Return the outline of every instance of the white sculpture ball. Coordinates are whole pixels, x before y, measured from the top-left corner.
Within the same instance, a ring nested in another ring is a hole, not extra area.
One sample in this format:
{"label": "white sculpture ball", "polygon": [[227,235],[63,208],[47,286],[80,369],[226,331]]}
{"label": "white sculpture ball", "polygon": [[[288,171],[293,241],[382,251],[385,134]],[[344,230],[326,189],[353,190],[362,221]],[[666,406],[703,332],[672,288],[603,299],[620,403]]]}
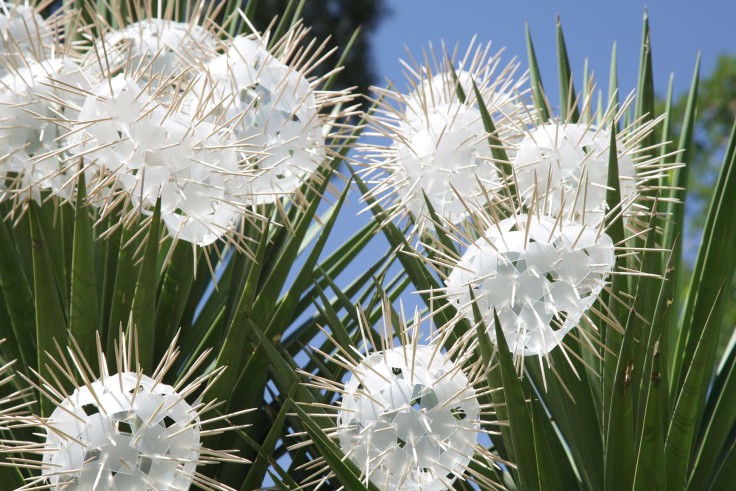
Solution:
{"label": "white sculpture ball", "polygon": [[164,490],[187,490],[191,484],[200,454],[200,431],[197,413],[172,387],[135,373],[125,372],[109,376],[77,389],[56,408],[46,422],[46,451],[43,457],[43,474],[53,489],[72,490],[111,489],[131,491]]}
{"label": "white sculpture ball", "polygon": [[346,385],[338,415],[338,435],[342,449],[373,483],[381,489],[437,491],[448,489],[457,476],[461,475],[473,457],[476,438],[479,428],[479,405],[474,391],[465,374],[435,347],[419,345],[395,348],[369,355],[353,369],[350,379]]}
{"label": "white sculpture ball", "polygon": [[496,311],[510,350],[517,355],[545,355],[561,343],[565,335],[577,325],[598,297],[606,283],[607,277],[615,265],[614,243],[608,235],[592,227],[547,216],[518,215],[501,221],[487,230],[484,237],[479,239],[468,248],[447,279],[447,294],[467,319],[474,323],[474,317],[470,289],[490,335],[495,340],[493,309]]}
{"label": "white sculpture ball", "polygon": [[[552,122],[534,129],[522,140],[513,163],[520,193],[525,203],[529,206],[536,190],[538,202],[544,213],[579,219],[585,218],[585,223],[595,225],[603,219],[610,206],[606,201],[610,142],[610,132],[583,124],[562,124]],[[620,142],[617,147],[619,179],[619,191],[623,202],[636,194],[636,171],[633,161]]]}

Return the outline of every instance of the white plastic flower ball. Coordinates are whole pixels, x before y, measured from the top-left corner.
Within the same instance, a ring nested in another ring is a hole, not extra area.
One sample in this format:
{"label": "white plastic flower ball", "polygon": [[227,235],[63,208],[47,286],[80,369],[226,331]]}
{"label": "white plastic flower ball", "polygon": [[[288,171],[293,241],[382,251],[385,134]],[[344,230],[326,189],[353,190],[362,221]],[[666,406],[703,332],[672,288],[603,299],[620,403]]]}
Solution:
{"label": "white plastic flower ball", "polygon": [[43,18],[30,7],[26,5],[17,5],[12,2],[0,1],[0,75],[7,73],[9,67],[24,65],[24,61],[42,61],[47,55],[46,45],[50,45],[54,42],[52,38],[53,34],[49,26],[44,22]]}
{"label": "white plastic flower ball", "polygon": [[[401,203],[419,221],[429,215],[426,203],[427,199],[438,215],[446,218],[452,223],[457,223],[468,215],[466,206],[483,197],[483,189],[496,189],[500,184],[480,112],[476,108],[455,102],[447,104],[443,103],[426,108],[422,119],[407,120],[400,130],[403,137],[394,141],[395,163],[392,167],[391,184],[399,191]],[[457,197],[458,192],[465,199],[465,203]]]}
{"label": "white plastic flower ball", "polygon": [[[120,191],[127,193],[132,204],[146,214],[150,214],[161,199],[161,216],[171,236],[203,246],[209,245],[233,229],[240,218],[246,178],[237,166],[237,155],[227,135],[207,121],[194,121],[159,104],[134,80],[121,74],[101,83],[83,104],[78,123],[81,130],[73,134],[70,154],[83,156],[90,170],[96,168],[99,175],[116,187],[108,193]],[[98,186],[97,191],[104,196],[106,190]]]}
{"label": "white plastic flower ball", "polygon": [[503,220],[490,227],[481,238],[468,247],[446,281],[448,298],[457,304],[461,313],[473,323],[474,319],[470,289],[492,339],[495,339],[493,311],[496,310],[510,350],[516,355],[545,355],[561,343],[565,335],[578,324],[600,294],[615,264],[614,245],[610,237],[594,228],[574,222],[556,219],[548,216],[520,215]]}
{"label": "white plastic flower ball", "polygon": [[145,72],[150,76],[168,79],[177,75],[194,66],[193,75],[208,60],[216,53],[217,43],[212,33],[193,23],[185,23],[164,19],[150,18],[131,24],[120,30],[112,30],[107,32],[88,56],[88,62],[96,62],[98,57],[105,60],[111,72],[127,67],[128,72]]}
{"label": "white plastic flower ball", "polygon": [[[366,134],[384,139],[359,146],[366,159],[365,180],[373,186],[368,194],[390,212],[390,218],[411,216],[416,230],[433,229],[427,202],[441,219],[452,224],[459,224],[469,216],[470,211],[485,204],[489,195],[506,185],[500,168],[506,165],[531,118],[532,112],[526,109],[523,100],[525,77],[515,81],[516,62],[502,67],[498,54],[489,56],[490,46],[475,46],[471,45],[458,61],[455,52],[448,53],[443,44],[442,53],[435,54],[431,46],[424,58],[435,62],[412,66],[406,63],[409,90],[402,93],[394,89],[375,89],[378,96],[377,109],[366,117],[369,128]],[[493,124],[493,135],[486,130],[481,110],[487,111]],[[500,154],[494,155],[491,140],[508,155],[501,161]]]}
{"label": "white plastic flower ball", "polygon": [[288,65],[267,50],[262,39],[240,36],[234,39],[226,52],[207,63],[208,77],[190,94],[207,94],[203,112],[215,115],[220,121],[229,121],[231,130],[237,141],[244,143],[249,148],[247,159],[254,173],[247,183],[250,200],[256,204],[270,203],[293,193],[319,168],[326,156],[326,147],[316,94],[306,77],[298,70]]}
{"label": "white plastic flower ball", "polygon": [[337,432],[342,449],[373,483],[381,489],[419,490],[430,491],[448,489],[457,476],[461,475],[473,457],[476,438],[479,428],[480,407],[474,391],[465,374],[434,346],[412,345],[370,354],[351,370],[351,376],[345,387],[337,421]]}
{"label": "white plastic flower ball", "polygon": [[[610,133],[606,130],[582,124],[566,124],[554,122],[542,125],[530,131],[520,144],[513,164],[522,199],[529,205],[536,190],[538,201],[544,213],[555,215],[561,214],[568,218],[581,220],[585,214],[585,222],[594,225],[602,220],[610,207],[606,202],[610,140]],[[636,172],[634,164],[625,147],[619,142],[617,146],[619,177],[619,190],[622,201],[630,200],[636,193]]]}
{"label": "white plastic flower ball", "polygon": [[29,62],[26,66],[10,72],[0,79],[0,174],[4,185],[9,173],[13,173],[15,182],[10,185],[17,191],[29,192],[34,199],[40,202],[40,190],[48,188],[59,190],[65,183],[58,155],[53,152],[59,148],[59,140],[64,131],[53,120],[73,117],[70,107],[58,101],[67,100],[73,107],[81,98],[72,94],[75,90],[83,90],[87,88],[86,78],[79,65],[68,57],[48,58],[41,62]]}
{"label": "white plastic flower ball", "polygon": [[43,454],[42,472],[53,489],[114,489],[130,491],[165,490],[186,490],[191,485],[200,454],[200,432],[198,414],[172,387],[158,382],[144,375],[128,372],[121,372],[77,389],[56,408],[46,422],[46,450]]}

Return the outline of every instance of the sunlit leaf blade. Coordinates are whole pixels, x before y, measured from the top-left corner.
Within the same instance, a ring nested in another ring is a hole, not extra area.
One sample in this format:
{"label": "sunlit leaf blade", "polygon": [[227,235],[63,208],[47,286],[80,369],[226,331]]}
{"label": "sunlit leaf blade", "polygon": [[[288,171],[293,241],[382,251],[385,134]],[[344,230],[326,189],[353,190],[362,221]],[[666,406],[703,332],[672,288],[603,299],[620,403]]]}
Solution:
{"label": "sunlit leaf blade", "polygon": [[[605,348],[602,354],[601,369],[602,405],[602,421],[608,421],[611,400],[610,396],[615,382],[616,362],[623,338],[622,334],[613,329],[601,326],[601,335]],[[610,132],[608,170],[606,201],[611,209],[621,205],[620,183],[616,137],[617,129],[612,123]],[[621,302],[604,291],[601,295],[601,303],[606,304],[613,317],[621,322],[626,316],[626,310]],[[614,244],[620,243],[625,239],[623,220],[619,218],[610,225],[607,232]],[[622,275],[614,275],[611,281],[611,289],[615,295],[626,288],[627,278]],[[621,258],[617,267],[621,269]]]}
{"label": "sunlit leaf blade", "polygon": [[182,325],[183,315],[188,303],[194,300],[189,296],[194,282],[194,252],[191,244],[184,242],[179,242],[171,247],[175,247],[170,259],[170,266],[165,271],[156,308],[156,329],[155,358],[160,357],[164,352],[169,341]]}
{"label": "sunlit leaf blade", "polygon": [[[102,327],[102,332],[103,346],[107,347],[107,339],[105,327],[109,326],[110,319],[112,308],[117,269],[117,262],[119,254],[123,227],[118,227],[103,239],[97,239],[103,241],[97,244],[96,251],[99,256],[97,260],[98,266],[95,270],[99,276],[98,284],[100,285],[100,292],[99,296],[100,306],[100,318],[97,324]],[[95,233],[98,237],[101,230],[106,230],[113,224],[114,216],[110,216],[95,228]]]}
{"label": "sunlit leaf blade", "polygon": [[[731,446],[722,462],[720,464],[715,476],[709,489],[713,491],[730,491],[736,481],[736,442],[731,445]],[[703,489],[698,487],[697,487],[693,489]]]}
{"label": "sunlit leaf blade", "polygon": [[665,444],[666,468],[668,476],[668,484],[679,489],[684,489],[686,485],[693,441],[700,424],[698,416],[700,401],[704,399],[708,389],[710,376],[712,372],[710,365],[718,338],[720,323],[718,317],[712,314],[719,312],[721,308],[720,302],[722,290],[718,290],[709,314],[700,330],[701,334],[690,362],[681,388],[677,393],[675,406],[672,414]]}
{"label": "sunlit leaf blade", "polygon": [[[653,356],[654,350],[654,344],[661,337],[662,319],[662,312],[665,308],[663,291],[664,263],[662,259],[662,253],[656,250],[656,228],[658,217],[654,211],[649,218],[649,231],[646,236],[645,251],[640,254],[640,275],[635,277],[633,284],[635,315],[629,317],[625,326],[627,331],[633,331],[637,340],[632,347],[631,358],[632,365],[631,372],[632,384],[630,392],[633,400],[636,432],[638,437],[642,428],[644,398],[641,393],[642,387],[648,387],[646,368],[646,361],[648,356]],[[651,208],[655,209],[659,204],[655,201]]]}
{"label": "sunlit leaf blade", "polygon": [[[503,386],[503,380],[498,365],[494,366],[494,348],[490,337],[487,333],[487,328],[482,320],[482,315],[476,302],[473,290],[469,286],[469,294],[472,301],[472,307],[480,354],[485,370],[485,376],[488,387],[496,389]],[[495,408],[495,420],[499,422],[499,427],[502,438],[496,438],[495,445],[500,456],[507,461],[515,462],[514,451],[514,444],[508,424],[508,413],[506,405],[504,392],[500,390],[493,390],[490,395]],[[513,477],[517,477],[514,472]]]}
{"label": "sunlit leaf blade", "polygon": [[570,450],[575,465],[585,486],[590,489],[599,489],[603,488],[604,472],[604,444],[602,436],[600,417],[597,413],[586,367],[578,360],[580,348],[576,341],[566,341],[564,347],[560,346],[549,353],[549,364],[555,368],[551,374],[544,361],[544,368],[538,358],[530,357],[525,361],[525,370],[533,384],[539,397],[550,412]]}
{"label": "sunlit leaf blade", "polygon": [[[635,118],[643,124],[647,121],[654,118],[654,107],[655,103],[654,82],[652,63],[651,36],[648,13],[644,11],[639,71],[637,89],[638,94],[636,104]],[[643,147],[647,148],[654,144],[654,134],[650,134],[642,143]]]}
{"label": "sunlit leaf blade", "polygon": [[[39,207],[32,202],[30,209],[31,234],[33,242],[34,296],[37,300],[35,313],[37,354],[36,368],[41,376],[46,377],[50,375],[44,352],[54,352],[54,339],[62,345],[66,345],[67,331],[67,322],[64,316],[59,293],[52,269],[51,256],[48,252],[49,245],[46,241],[38,219]],[[39,394],[42,415],[47,416],[51,413],[54,407],[53,402]]]}
{"label": "sunlit leaf blade", "polygon": [[533,396],[531,400],[534,437],[534,446],[536,450],[537,466],[542,489],[550,489],[569,490],[580,489],[580,485],[563,446],[556,433],[552,422],[547,416],[541,401]]}
{"label": "sunlit leaf blade", "polygon": [[[537,466],[536,447],[530,443],[534,441],[534,432],[530,413],[527,405],[522,382],[519,378],[514,367],[512,356],[496,313],[494,309],[494,319],[497,347],[496,352],[503,385],[503,391],[506,404],[511,439],[514,447],[514,456],[520,483],[522,489],[539,489],[540,484]],[[478,327],[478,336],[488,336]]]}
{"label": "sunlit leaf blade", "polygon": [[620,99],[618,77],[617,45],[615,40],[612,47],[609,77],[608,96],[608,103],[610,107],[618,108]]}
{"label": "sunlit leaf blade", "polygon": [[[134,225],[130,227],[121,226],[121,233],[115,266],[113,287],[111,294],[109,311],[108,332],[117,332],[122,325],[123,329],[128,326],[140,266],[135,253],[140,242],[140,231]],[[107,345],[107,352],[109,356],[113,355],[113,336],[108,336]]]}
{"label": "sunlit leaf blade", "polygon": [[9,489],[17,489],[21,488],[24,484],[23,476],[18,468],[14,468],[9,466],[0,465],[0,479],[4,486],[8,486]]}
{"label": "sunlit leaf blade", "polygon": [[[610,409],[607,422],[605,420],[605,489],[631,489],[633,482],[633,471],[635,467],[635,426],[634,422],[632,388],[633,356],[633,346],[637,334],[634,329],[627,329],[623,338],[618,358],[610,395]],[[630,311],[629,319],[635,315]]]}
{"label": "sunlit leaf blade", "polygon": [[577,123],[580,119],[580,114],[577,97],[574,87],[573,77],[571,69],[560,17],[558,16],[556,22],[557,48],[558,65],[560,98],[560,115],[562,120]]}
{"label": "sunlit leaf blade", "polygon": [[[48,258],[47,264],[50,268],[50,275],[49,280],[54,282],[59,298],[60,306],[63,314],[67,319],[69,302],[69,285],[67,278],[66,261],[64,247],[64,234],[61,230],[63,226],[59,217],[60,212],[55,202],[49,201],[35,208],[35,215],[37,223],[45,244],[45,254]],[[31,240],[33,241],[33,227],[31,223]]]}
{"label": "sunlit leaf blade", "polygon": [[271,42],[274,43],[281,39],[287,29],[292,26],[296,18],[298,18],[298,12],[302,9],[304,0],[289,0],[285,7],[277,25],[273,32]]}
{"label": "sunlit leaf blade", "polygon": [[71,283],[71,294],[69,327],[78,344],[85,359],[92,360],[96,358],[97,350],[95,342],[95,334],[98,330],[99,310],[98,286],[96,282],[96,277],[94,256],[95,242],[92,223],[91,208],[85,205],[86,193],[84,174],[82,173],[78,182],[75,210],[73,249],[73,255],[70,279]]}
{"label": "sunlit leaf blade", "polygon": [[546,98],[545,96],[538,64],[528,24],[525,27],[528,64],[529,64],[530,83],[534,100],[534,104],[538,115],[538,124],[543,124],[550,120],[550,116]]}
{"label": "sunlit leaf blade", "polygon": [[251,465],[246,478],[243,483],[240,489],[246,491],[257,489],[261,485],[269,467],[274,463],[273,453],[276,445],[282,434],[289,406],[288,404],[284,404],[271,424],[268,434],[260,446],[257,450],[257,457]]}
{"label": "sunlit leaf blade", "polygon": [[0,260],[0,285],[2,289],[4,302],[7,309],[11,325],[3,331],[3,336],[9,337],[6,349],[11,349],[22,364],[26,366],[32,366],[36,364],[37,355],[34,336],[28,335],[35,331],[35,311],[33,294],[23,269],[5,221],[0,221],[0,256],[4,259]]}
{"label": "sunlit leaf blade", "polygon": [[732,431],[736,426],[736,350],[732,342],[724,356],[724,362],[709,395],[709,400],[714,401],[712,412],[704,422],[703,434],[698,443],[693,472],[688,481],[688,489],[699,489],[703,483],[708,482],[712,477],[722,459],[736,440]]}
{"label": "sunlit leaf blade", "polygon": [[[673,253],[672,265],[675,273],[671,277],[668,296],[674,301],[677,296],[678,305],[682,299],[686,298],[683,294],[681,284],[686,277],[682,260],[682,244],[685,237],[684,233],[686,189],[689,177],[689,165],[695,157],[694,131],[696,120],[696,107],[699,84],[700,56],[698,56],[695,66],[687,102],[678,145],[678,160],[687,163],[684,167],[676,169],[671,173],[670,182],[665,183],[673,188],[669,195],[673,202],[669,203],[667,210],[672,219],[665,224],[665,247],[673,247]],[[673,308],[670,314],[665,347],[667,351],[670,370],[673,375],[669,383],[673,387],[681,382],[680,363],[679,356],[675,351],[683,349],[688,330],[678,331],[680,312]]]}
{"label": "sunlit leaf blade", "polygon": [[[696,262],[682,326],[690,326],[688,337],[682,336],[678,339],[677,358],[681,364],[681,372],[686,372],[688,365],[694,356],[694,343],[704,328],[706,319],[713,317],[713,322],[720,327],[723,323],[724,307],[723,302],[716,311],[712,310],[722,289],[730,289],[736,269],[736,257],[733,253],[733,245],[736,241],[736,227],[725,224],[736,224],[736,124],[726,150],[724,161],[705,223],[703,241]],[[710,374],[714,372],[715,350],[710,350],[708,358],[704,361]],[[703,397],[698,403],[696,417],[698,421],[702,416],[705,405]]]}
{"label": "sunlit leaf blade", "polygon": [[160,199],[157,203],[148,228],[141,266],[135,288],[134,297],[131,307],[133,325],[137,328],[139,338],[144,340],[139,347],[140,365],[147,371],[152,372],[155,366],[154,357],[155,336],[156,296],[159,277],[159,271],[157,264],[159,246],[161,215]]}
{"label": "sunlit leaf blade", "polygon": [[[502,172],[505,178],[510,178],[513,174],[513,169],[504,146],[499,137],[492,118],[485,104],[479,103],[478,107],[485,130],[488,136],[488,141],[495,164]],[[477,101],[484,101],[483,97],[474,80],[473,82],[473,90]]]}
{"label": "sunlit leaf blade", "polygon": [[646,343],[646,350],[641,378],[641,383],[637,413],[637,449],[636,468],[634,472],[634,489],[644,490],[655,489],[666,489],[667,475],[665,471],[664,443],[666,435],[666,427],[669,410],[669,399],[667,391],[666,349],[661,343],[667,318],[666,314],[668,285],[667,281],[661,281],[660,290],[657,300],[655,315],[652,319]]}

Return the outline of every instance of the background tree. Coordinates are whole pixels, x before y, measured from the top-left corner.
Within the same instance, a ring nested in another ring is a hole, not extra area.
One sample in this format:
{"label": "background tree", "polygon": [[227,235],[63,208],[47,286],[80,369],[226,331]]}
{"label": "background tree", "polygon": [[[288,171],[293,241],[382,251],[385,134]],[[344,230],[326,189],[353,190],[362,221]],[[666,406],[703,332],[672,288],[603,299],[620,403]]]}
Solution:
{"label": "background tree", "polygon": [[[702,229],[704,212],[703,208],[710,200],[714,183],[723,160],[725,150],[736,113],[736,54],[723,54],[719,58],[712,74],[708,77],[701,80],[697,102],[698,116],[694,136],[695,151],[693,153],[694,159],[690,163],[688,196],[691,222],[694,228],[692,232]],[[672,117],[677,127],[682,121],[687,103],[687,95],[685,92],[674,104]]]}
{"label": "background tree", "polygon": [[[692,161],[687,163],[690,167],[687,199],[685,252],[684,250],[685,266],[690,269],[701,239],[708,204],[711,200],[715,183],[722,165],[730,134],[736,115],[736,53],[721,55],[717,61],[716,67],[710,76],[701,80],[697,101],[697,113],[693,142]],[[679,133],[686,109],[688,96],[685,92],[674,103],[671,115],[676,134]],[[736,288],[730,288],[724,324],[730,326],[736,326]],[[731,330],[723,329],[719,346],[719,353],[726,348],[732,337]],[[689,277],[691,271],[684,272]]]}

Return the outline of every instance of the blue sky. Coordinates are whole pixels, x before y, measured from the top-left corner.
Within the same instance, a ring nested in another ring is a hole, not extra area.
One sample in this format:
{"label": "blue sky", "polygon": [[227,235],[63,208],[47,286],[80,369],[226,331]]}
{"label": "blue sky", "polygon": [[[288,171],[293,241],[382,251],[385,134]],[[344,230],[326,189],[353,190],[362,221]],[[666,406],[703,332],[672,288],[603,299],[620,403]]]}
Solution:
{"label": "blue sky", "polygon": [[416,55],[431,41],[437,46],[442,39],[451,46],[458,42],[463,50],[476,33],[480,42],[492,41],[494,49],[505,47],[504,60],[517,56],[526,67],[525,23],[529,24],[547,91],[557,93],[556,76],[555,18],[560,15],[578,88],[582,77],[583,64],[586,56],[600,84],[607,85],[612,43],[617,42],[621,92],[632,90],[636,85],[643,13],[648,8],[651,28],[656,92],[665,94],[670,72],[675,74],[675,93],[685,92],[689,85],[698,50],[702,52],[702,74],[711,73],[719,54],[736,51],[736,39],[733,34],[736,17],[736,1],[730,0],[654,0],[648,4],[634,0],[567,0],[563,1],[525,0],[503,2],[490,0],[386,0],[391,11],[373,35],[374,55],[379,76],[398,82],[403,88],[403,76],[397,59],[406,57],[405,45]]}

